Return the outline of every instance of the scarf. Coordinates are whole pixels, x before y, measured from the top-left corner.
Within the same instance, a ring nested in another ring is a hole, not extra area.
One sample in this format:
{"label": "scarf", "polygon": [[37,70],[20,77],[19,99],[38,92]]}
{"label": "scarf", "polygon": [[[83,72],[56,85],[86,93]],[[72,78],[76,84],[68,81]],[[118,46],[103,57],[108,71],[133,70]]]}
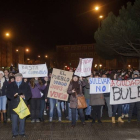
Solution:
{"label": "scarf", "polygon": [[74,88],[76,92],[72,95],[74,96],[75,98],[76,94],[80,94],[80,85],[77,80],[76,82],[74,81],[72,81],[72,91]]}

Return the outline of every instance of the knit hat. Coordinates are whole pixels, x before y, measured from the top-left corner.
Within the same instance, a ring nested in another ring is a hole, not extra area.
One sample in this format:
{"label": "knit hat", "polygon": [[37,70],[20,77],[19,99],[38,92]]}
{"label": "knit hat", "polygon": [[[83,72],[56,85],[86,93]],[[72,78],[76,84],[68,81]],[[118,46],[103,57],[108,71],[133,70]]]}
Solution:
{"label": "knit hat", "polygon": [[3,77],[4,75],[3,71],[0,71],[0,74],[3,74]]}

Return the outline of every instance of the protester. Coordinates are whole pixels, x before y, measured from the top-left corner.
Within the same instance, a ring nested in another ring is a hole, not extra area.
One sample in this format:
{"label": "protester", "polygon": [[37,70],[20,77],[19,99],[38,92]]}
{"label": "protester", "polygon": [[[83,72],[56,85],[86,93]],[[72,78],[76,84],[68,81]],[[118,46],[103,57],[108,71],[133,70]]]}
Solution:
{"label": "protester", "polygon": [[[105,102],[106,102],[108,110],[108,116],[111,117],[112,117],[112,106],[110,104],[110,93],[104,93]],[[102,78],[107,78],[107,76],[108,75],[104,74],[103,73]]]}
{"label": "protester", "polygon": [[92,76],[91,74],[91,77],[88,77],[83,80],[85,83],[86,84],[84,88],[84,95],[86,100],[87,106],[87,108],[85,110],[85,120],[92,119],[91,115],[91,111],[90,100],[90,87],[89,80]]}
{"label": "protester", "polygon": [[[16,138],[19,134],[22,137],[26,137],[25,132],[25,118],[21,119],[19,117],[13,110],[14,109],[17,107],[20,101],[20,96],[24,101],[26,104],[27,102],[31,97],[31,91],[29,85],[23,82],[22,79],[22,75],[21,73],[17,73],[16,75],[15,73],[15,82],[12,82],[12,83],[8,85],[7,93],[7,97],[11,100],[11,107],[10,105],[11,112],[12,128],[12,134],[13,134],[12,138]],[[18,122],[19,124],[19,132],[18,129]]]}
{"label": "protester", "polygon": [[[128,122],[131,122],[133,110],[135,105],[137,109],[137,121],[140,122],[140,101],[136,102],[134,102],[129,104],[130,108],[129,109],[128,115],[129,113],[128,117],[129,115],[128,119]],[[134,74],[134,79],[140,79],[138,76],[138,74]],[[136,73],[138,73],[137,71]]]}
{"label": "protester", "polygon": [[78,109],[77,107],[77,96],[83,96],[82,90],[82,86],[86,86],[85,85],[81,77],[79,81],[79,78],[77,76],[73,76],[72,80],[68,88],[68,92],[67,90],[68,94],[72,95],[70,97],[70,105],[72,116],[72,127],[75,127],[76,123],[76,112],[77,108],[83,125],[85,125],[85,119],[83,111],[83,109]]}
{"label": "protester", "polygon": [[[97,117],[98,123],[102,123],[101,120],[101,108],[104,104],[105,106],[104,98],[103,94],[90,94],[90,104],[92,107],[92,118],[93,116],[92,124],[94,124],[96,119],[96,115]],[[94,76],[94,78],[99,78],[99,74],[97,72]]]}
{"label": "protester", "polygon": [[40,122],[39,118],[40,112],[41,98],[42,95],[43,97],[41,90],[44,90],[45,89],[47,85],[46,82],[43,86],[43,83],[40,78],[35,77],[37,78],[32,78],[30,81],[29,85],[31,90],[32,95],[31,102],[31,121],[32,123],[36,122]]}
{"label": "protester", "polygon": [[45,101],[46,103],[48,99],[47,98],[48,91],[50,83],[49,79],[47,78],[49,77],[44,77],[43,82],[43,84],[46,84],[46,86],[44,90],[41,90],[41,91],[43,94],[42,98],[41,96],[41,101],[40,114],[40,121],[44,122],[44,115],[45,105]]}
{"label": "protester", "polygon": [[4,76],[7,81],[9,81],[9,72],[6,68],[4,71]]}
{"label": "protester", "polygon": [[7,121],[6,114],[6,105],[7,101],[6,92],[8,83],[7,80],[5,80],[3,71],[0,71],[0,104],[1,118],[1,122],[7,123],[5,122]]}

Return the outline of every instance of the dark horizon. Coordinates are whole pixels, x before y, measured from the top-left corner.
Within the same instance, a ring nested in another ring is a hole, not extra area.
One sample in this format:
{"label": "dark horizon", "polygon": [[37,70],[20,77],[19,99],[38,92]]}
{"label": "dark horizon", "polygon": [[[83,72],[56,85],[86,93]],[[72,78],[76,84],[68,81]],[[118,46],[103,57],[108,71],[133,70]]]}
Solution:
{"label": "dark horizon", "polygon": [[[43,53],[44,50],[49,51],[54,51],[56,45],[81,44],[87,44],[94,43],[94,32],[98,29],[99,21],[98,16],[101,14],[106,17],[111,10],[115,15],[118,15],[119,9],[129,1],[134,2],[134,0],[114,0],[110,2],[110,0],[104,0],[104,2],[101,0],[61,0],[46,0],[48,1],[43,0],[39,1],[40,0],[34,1],[24,1],[1,1],[0,12],[0,28],[1,32],[0,33],[2,37],[5,32],[10,32],[11,36],[10,40],[15,44],[33,49],[32,51],[37,52]],[[92,10],[96,4],[97,5],[102,6],[98,13]]]}

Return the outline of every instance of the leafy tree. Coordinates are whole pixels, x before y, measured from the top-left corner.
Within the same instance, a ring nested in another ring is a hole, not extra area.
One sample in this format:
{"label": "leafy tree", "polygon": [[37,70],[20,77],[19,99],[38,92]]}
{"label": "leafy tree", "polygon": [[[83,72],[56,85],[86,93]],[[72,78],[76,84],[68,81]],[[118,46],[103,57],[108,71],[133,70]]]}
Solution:
{"label": "leafy tree", "polygon": [[99,54],[106,58],[112,58],[116,56],[116,55],[127,56],[131,56],[140,57],[140,9],[140,0],[136,0],[136,1],[132,7],[132,4],[130,2],[128,3],[126,8],[123,6],[121,10],[119,12],[119,16],[115,16],[112,12],[108,14],[108,17],[102,21],[101,27],[95,32],[95,36],[94,37],[96,41],[96,49]]}

